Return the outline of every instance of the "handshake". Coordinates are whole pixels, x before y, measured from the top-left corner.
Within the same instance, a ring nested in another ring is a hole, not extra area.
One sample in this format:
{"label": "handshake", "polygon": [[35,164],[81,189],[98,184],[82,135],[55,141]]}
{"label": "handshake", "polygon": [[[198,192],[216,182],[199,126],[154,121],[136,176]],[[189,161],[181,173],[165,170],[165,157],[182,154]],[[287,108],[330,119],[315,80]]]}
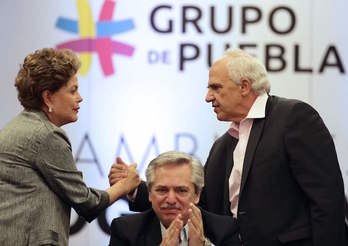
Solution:
{"label": "handshake", "polygon": [[122,192],[123,196],[128,194],[132,195],[140,183],[141,181],[139,174],[136,168],[137,167],[136,163],[131,164],[128,166],[120,157],[116,157],[116,162],[112,164],[108,177],[110,186],[117,185],[118,185],[122,188]]}

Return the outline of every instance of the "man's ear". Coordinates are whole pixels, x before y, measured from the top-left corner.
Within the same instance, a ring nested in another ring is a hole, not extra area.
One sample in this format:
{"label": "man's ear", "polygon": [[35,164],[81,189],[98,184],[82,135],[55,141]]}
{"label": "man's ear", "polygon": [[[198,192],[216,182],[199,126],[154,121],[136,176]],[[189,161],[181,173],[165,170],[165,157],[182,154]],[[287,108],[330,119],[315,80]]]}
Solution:
{"label": "man's ear", "polygon": [[149,194],[148,198],[151,203],[152,203],[152,195],[151,190],[149,190]]}
{"label": "man's ear", "polygon": [[251,82],[248,78],[241,78],[240,83],[241,92],[243,96],[246,96],[247,95],[252,91]]}
{"label": "man's ear", "polygon": [[197,205],[200,199],[201,190],[200,192],[199,190],[199,192],[195,194],[194,203],[196,205]]}

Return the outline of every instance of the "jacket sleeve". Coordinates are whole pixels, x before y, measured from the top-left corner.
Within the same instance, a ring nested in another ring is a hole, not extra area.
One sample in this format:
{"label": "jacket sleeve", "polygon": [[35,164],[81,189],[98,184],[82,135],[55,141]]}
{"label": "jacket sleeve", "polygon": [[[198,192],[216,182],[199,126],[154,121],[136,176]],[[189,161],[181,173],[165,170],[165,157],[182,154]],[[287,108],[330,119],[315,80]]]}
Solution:
{"label": "jacket sleeve", "polygon": [[83,180],[82,173],[77,170],[72,154],[70,143],[66,136],[61,132],[57,130],[47,133],[38,146],[37,154],[34,164],[50,188],[65,202],[74,208],[79,215],[83,216],[86,220],[90,222],[99,215],[99,213],[107,207],[109,203],[109,195],[104,191],[94,189],[87,187]]}
{"label": "jacket sleeve", "polygon": [[129,201],[129,208],[131,211],[138,212],[142,212],[151,208],[152,207],[150,202],[148,198],[149,194],[147,187],[144,181],[142,181],[138,187],[136,196],[134,201]]}

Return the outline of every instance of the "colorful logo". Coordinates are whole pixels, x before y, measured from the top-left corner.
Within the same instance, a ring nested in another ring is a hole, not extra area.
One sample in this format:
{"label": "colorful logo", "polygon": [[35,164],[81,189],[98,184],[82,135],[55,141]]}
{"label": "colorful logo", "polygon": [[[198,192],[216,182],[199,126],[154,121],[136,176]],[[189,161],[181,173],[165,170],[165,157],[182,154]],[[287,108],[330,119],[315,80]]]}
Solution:
{"label": "colorful logo", "polygon": [[114,74],[114,68],[112,60],[112,55],[114,54],[128,56],[132,56],[134,52],[134,47],[124,43],[117,41],[111,39],[111,36],[129,31],[135,28],[133,20],[129,19],[118,21],[113,21],[112,18],[116,2],[113,0],[104,0],[104,2],[97,23],[93,22],[92,12],[87,0],[76,0],[79,19],[78,21],[62,17],[59,17],[56,23],[56,27],[68,32],[78,34],[80,38],[61,43],[56,46],[58,48],[68,48],[76,52],[80,53],[80,57],[82,65],[79,71],[82,76],[88,73],[94,53],[98,54],[99,61],[105,77]]}

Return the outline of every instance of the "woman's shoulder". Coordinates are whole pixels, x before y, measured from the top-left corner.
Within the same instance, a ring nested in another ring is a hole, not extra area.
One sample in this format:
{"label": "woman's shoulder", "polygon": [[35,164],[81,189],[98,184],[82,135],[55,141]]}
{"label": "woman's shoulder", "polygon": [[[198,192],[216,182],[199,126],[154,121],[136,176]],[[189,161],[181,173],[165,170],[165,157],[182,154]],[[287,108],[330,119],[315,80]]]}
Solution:
{"label": "woman's shoulder", "polygon": [[38,143],[44,143],[51,140],[58,138],[64,142],[67,142],[70,146],[70,142],[64,130],[50,122],[46,115],[41,111],[31,111],[25,110],[20,113],[18,117],[18,121],[17,125],[21,128],[26,130],[28,136],[31,135],[30,138]]}

